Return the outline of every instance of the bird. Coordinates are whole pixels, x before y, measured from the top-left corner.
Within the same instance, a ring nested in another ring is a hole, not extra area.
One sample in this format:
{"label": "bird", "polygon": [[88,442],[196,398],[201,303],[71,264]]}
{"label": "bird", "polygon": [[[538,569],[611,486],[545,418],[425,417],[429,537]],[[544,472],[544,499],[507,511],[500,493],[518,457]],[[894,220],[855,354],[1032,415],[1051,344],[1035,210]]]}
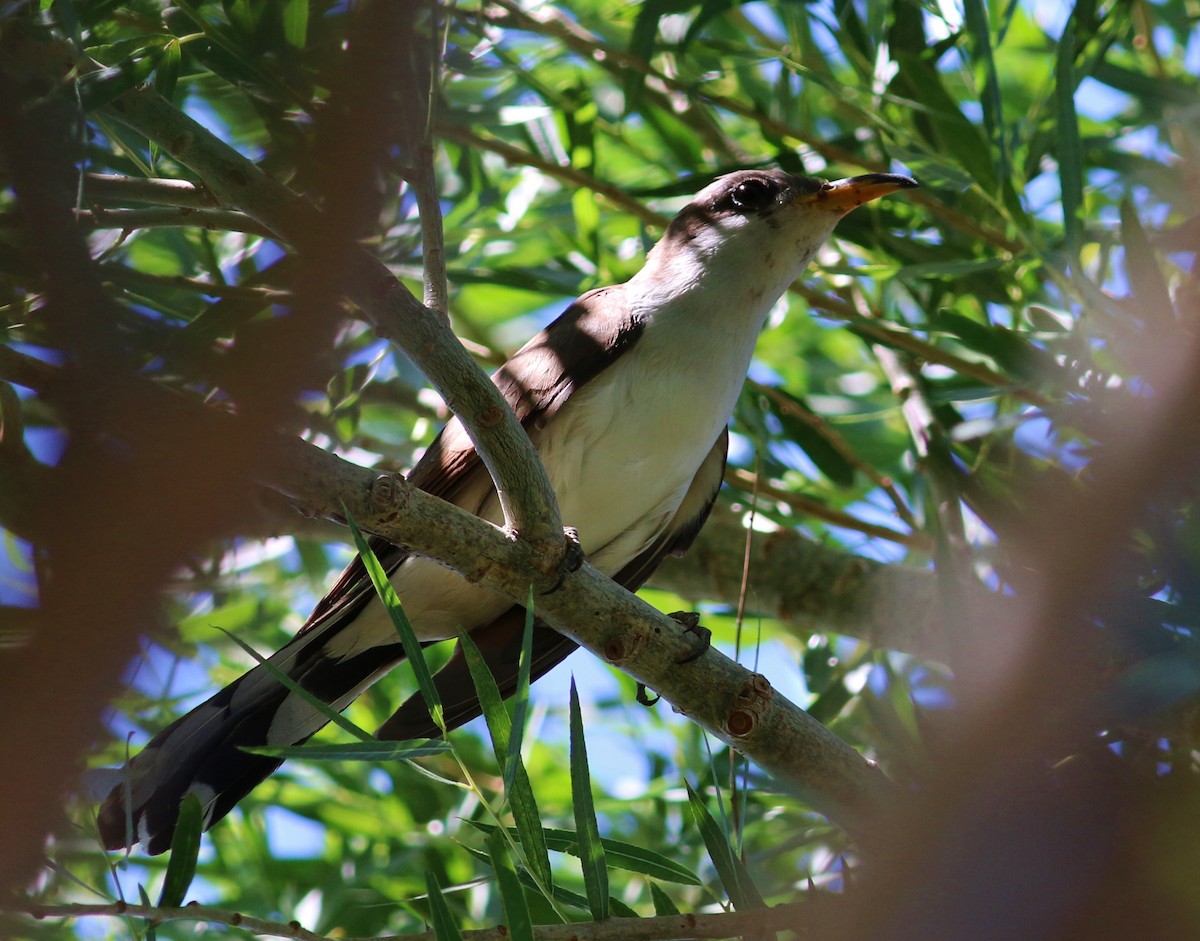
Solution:
{"label": "bird", "polygon": [[[564,523],[573,528],[589,563],[631,591],[643,585],[665,556],[685,552],[709,514],[724,476],[730,420],[760,334],[774,305],[811,262],[843,216],[869,201],[919,185],[907,175],[871,173],[831,182],[778,169],[744,169],[720,176],[700,190],[674,217],[638,272],[624,284],[589,290],[508,359],[491,377],[531,438],[553,486]],[[327,723],[327,716],[260,664],[161,731],[126,766],[98,812],[98,831],[106,849],[140,845],[152,856],[169,849],[184,797],[198,796],[207,830],[282,764],[282,759],[249,753],[244,747],[300,745]],[[353,560],[294,637],[268,660],[307,691],[339,711],[404,659],[404,650],[359,558]],[[370,541],[423,644],[470,632],[506,697],[514,692],[526,612],[508,598],[376,536]],[[495,488],[461,421],[452,417],[410,471],[410,483],[494,523],[504,521]],[[460,647],[436,676],[448,730],[477,717],[482,712]],[[420,695],[406,700],[376,733],[383,740],[419,739],[440,735]],[[539,678],[576,648],[572,640],[540,623],[534,627],[531,677]]]}

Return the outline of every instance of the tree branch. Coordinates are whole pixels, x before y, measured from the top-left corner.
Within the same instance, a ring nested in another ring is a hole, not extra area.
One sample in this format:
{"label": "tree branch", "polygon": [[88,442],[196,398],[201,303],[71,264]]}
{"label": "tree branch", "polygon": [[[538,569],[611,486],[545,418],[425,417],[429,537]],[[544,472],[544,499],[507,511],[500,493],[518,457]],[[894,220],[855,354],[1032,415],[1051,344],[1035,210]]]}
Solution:
{"label": "tree branch", "polygon": [[[509,527],[523,536],[541,544],[543,556],[554,567],[565,551],[560,518],[551,486],[530,441],[506,402],[458,341],[446,319],[428,310],[404,288],[384,265],[357,245],[349,260],[355,267],[346,273],[351,297],[383,337],[396,344],[417,363],[469,432],[496,485]],[[327,250],[317,236],[321,231],[319,210],[227,145],[153,91],[144,87],[125,92],[105,108],[117,120],[146,136],[202,178],[220,204],[237,207],[293,244],[303,257]]]}
{"label": "tree branch", "polygon": [[[528,11],[513,0],[493,0],[505,13],[488,15],[490,22],[510,28],[517,28],[558,39],[568,48],[622,80],[625,72],[633,71],[666,89],[713,108],[729,112],[757,124],[767,136],[774,139],[799,141],[826,160],[848,166],[861,166],[873,172],[887,172],[890,168],[884,163],[865,160],[861,154],[851,152],[775,119],[741,99],[706,90],[698,82],[665,74],[634,54],[601,40],[551,4]],[[982,224],[979,220],[946,204],[928,192],[916,192],[909,197],[926,207],[950,228],[971,234],[1012,254],[1026,251],[1026,245]]]}
{"label": "tree branch", "polygon": [[[868,842],[880,806],[893,789],[878,768],[798,707],[772,689],[768,681],[712,649],[693,661],[685,662],[695,651],[695,639],[675,622],[587,564],[565,577],[557,590],[536,597],[536,614],[605,661],[659,692],[672,705],[764,769],[806,790],[814,806],[841,824],[858,839]],[[298,439],[276,434],[265,446],[258,482],[286,494],[313,515],[342,521],[347,510],[362,528],[450,566],[472,582],[498,590],[519,604],[526,600],[530,585],[538,586],[546,568],[535,543],[512,539],[504,530],[410,485],[403,477],[362,468]],[[198,428],[211,437],[236,436],[247,423],[244,417],[203,407],[150,383],[130,379],[112,392],[113,414],[135,416],[139,423]],[[53,383],[42,391],[53,401],[57,394]],[[115,424],[110,431],[118,435],[125,429]]]}
{"label": "tree branch", "polygon": [[[770,908],[702,914],[680,914],[641,918],[615,917],[600,921],[535,926],[534,935],[539,941],[680,941],[750,937],[787,930],[819,931],[821,925],[832,925],[832,917],[845,910],[844,900],[825,892],[805,901],[779,905]],[[305,929],[297,922],[276,922],[194,903],[180,907],[157,907],[119,902],[108,904],[23,904],[9,910],[39,919],[95,917],[139,918],[154,926],[171,921],[207,922],[234,927],[260,936],[290,938],[299,941],[329,941],[326,937]],[[463,941],[507,941],[511,936],[506,925],[492,928],[461,931]],[[420,933],[366,938],[345,937],[340,941],[437,941],[434,931]]]}
{"label": "tree branch", "polygon": [[[1035,391],[1013,383],[1011,379],[980,363],[962,358],[880,318],[865,317],[859,314],[850,303],[798,280],[790,290],[806,301],[809,307],[844,321],[854,330],[868,337],[906,351],[924,360],[946,366],[964,375],[1001,390],[1033,405],[1046,406],[1047,399]],[[670,220],[668,216],[652,209],[622,190],[574,167],[559,165],[490,135],[455,126],[444,126],[437,129],[440,136],[495,153],[511,165],[530,166],[570,186],[584,187],[600,195],[617,207],[631,213],[647,225],[665,229]]]}
{"label": "tree branch", "polygon": [[[879,770],[822,725],[772,689],[768,682],[712,648],[694,662],[683,662],[694,653],[695,640],[675,622],[586,564],[566,577],[559,589],[536,598],[537,615],[605,661],[659,692],[673,706],[763,768],[809,791],[814,805],[840,823],[858,839],[869,841],[874,816],[892,788]],[[272,484],[320,515],[339,518],[345,506],[362,528],[451,566],[469,579],[500,591],[520,603],[543,564],[527,542],[512,540],[491,524],[410,486],[403,478],[362,469],[297,440],[282,443]]]}
{"label": "tree branch", "polygon": [[203,187],[189,181],[158,178],[139,178],[116,174],[86,173],[84,177],[84,201],[88,203],[103,202],[125,203],[130,202],[190,208],[222,208],[213,194]]}
{"label": "tree branch", "polygon": [[921,551],[928,551],[932,544],[928,536],[922,532],[905,533],[889,527],[870,523],[801,494],[783,490],[771,484],[752,472],[736,468],[726,470],[725,480],[732,486],[745,490],[751,490],[787,506],[804,515],[823,520],[837,526],[857,531],[874,538],[879,538]]}
{"label": "tree branch", "polygon": [[[875,562],[812,540],[791,528],[769,533],[753,533],[749,563],[748,610],[775,618],[791,628],[802,641],[815,632],[835,632],[864,640],[879,648],[906,652],[936,660],[945,660],[947,653],[943,614],[934,571]],[[666,559],[650,580],[653,586],[669,590],[689,600],[715,600],[732,607],[737,605],[744,550],[745,530],[741,513],[719,503],[685,557]],[[980,598],[979,605],[992,603]]]}
{"label": "tree branch", "polygon": [[[199,227],[211,230],[242,232],[272,238],[278,237],[272,230],[244,213],[221,209],[198,209],[187,207],[164,207],[137,209],[105,209],[97,207],[91,210],[76,210],[76,218],[82,231],[109,229],[125,230],[152,227]],[[0,226],[4,226],[4,221],[0,219]]]}

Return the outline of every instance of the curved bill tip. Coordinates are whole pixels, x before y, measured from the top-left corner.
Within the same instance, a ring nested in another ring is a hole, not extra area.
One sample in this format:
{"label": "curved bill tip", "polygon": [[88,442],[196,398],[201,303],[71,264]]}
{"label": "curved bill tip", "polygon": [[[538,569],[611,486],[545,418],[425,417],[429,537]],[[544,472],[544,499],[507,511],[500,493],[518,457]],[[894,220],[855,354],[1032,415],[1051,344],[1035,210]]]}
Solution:
{"label": "curved bill tip", "polygon": [[845,213],[876,199],[901,190],[919,187],[917,180],[904,175],[885,173],[871,173],[827,183],[803,200],[805,204],[816,208]]}

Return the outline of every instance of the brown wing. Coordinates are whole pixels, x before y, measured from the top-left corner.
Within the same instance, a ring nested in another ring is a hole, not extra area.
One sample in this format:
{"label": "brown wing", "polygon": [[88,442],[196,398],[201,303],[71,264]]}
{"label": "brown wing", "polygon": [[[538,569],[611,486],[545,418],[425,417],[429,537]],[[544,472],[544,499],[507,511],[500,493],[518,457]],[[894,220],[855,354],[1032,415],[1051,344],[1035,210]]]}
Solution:
{"label": "brown wing", "polygon": [[[595,289],[576,300],[552,323],[523,346],[490,377],[525,427],[541,426],[558,412],[569,396],[609,366],[636,342],[644,326],[629,316],[623,285]],[[476,492],[478,478],[487,472],[462,424],[454,419],[445,426],[407,477],[415,487],[452,502],[465,490]],[[353,618],[375,595],[362,562],[356,557],[316,606],[300,632],[306,631],[331,617]],[[374,535],[368,542],[389,575],[408,557],[408,551]]]}
{"label": "brown wing", "polygon": [[[724,430],[699,468],[678,511],[660,537],[614,576],[614,580],[632,591],[641,586],[667,555],[684,553],[709,517],[723,478],[728,446],[728,430]],[[512,696],[517,684],[519,655],[526,611],[521,605],[515,605],[496,620],[471,632],[504,697]],[[462,650],[458,649],[435,677],[448,728],[455,728],[482,714]],[[432,737],[439,735],[420,694],[411,697],[376,731],[379,739],[398,740]],[[536,619],[532,642],[531,680],[536,680],[566,658],[578,644]]]}

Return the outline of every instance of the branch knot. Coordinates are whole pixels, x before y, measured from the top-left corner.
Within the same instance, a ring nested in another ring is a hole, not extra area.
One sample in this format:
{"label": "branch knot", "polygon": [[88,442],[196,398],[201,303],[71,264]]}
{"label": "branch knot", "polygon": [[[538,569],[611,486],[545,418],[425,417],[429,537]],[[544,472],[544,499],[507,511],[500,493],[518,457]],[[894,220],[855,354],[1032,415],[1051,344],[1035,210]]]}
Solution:
{"label": "branch knot", "polygon": [[392,510],[398,512],[402,511],[405,507],[410,486],[402,476],[395,474],[383,474],[375,478],[370,487],[369,498],[372,504],[380,510]]}
{"label": "branch knot", "polygon": [[774,696],[774,691],[767,679],[759,674],[752,674],[750,678],[740,687],[735,695],[734,705],[726,720],[726,728],[731,735],[738,738],[743,738],[751,734],[757,726],[763,713]]}

